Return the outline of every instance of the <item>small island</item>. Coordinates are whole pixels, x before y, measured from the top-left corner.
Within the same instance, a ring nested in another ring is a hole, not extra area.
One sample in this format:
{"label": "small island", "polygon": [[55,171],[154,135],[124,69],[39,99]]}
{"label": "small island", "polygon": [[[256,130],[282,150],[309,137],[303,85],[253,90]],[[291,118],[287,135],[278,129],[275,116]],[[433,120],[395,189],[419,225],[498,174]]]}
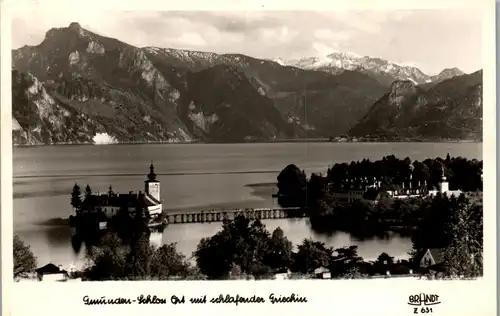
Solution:
{"label": "small island", "polygon": [[167,224],[162,209],[162,204],[160,194],[160,184],[154,171],[154,165],[151,161],[150,170],[144,183],[145,187],[145,192],[139,191],[138,193],[130,192],[125,194],[115,193],[110,184],[109,191],[105,194],[98,193],[93,193],[89,185],[86,186],[84,196],[82,199],[79,185],[75,183],[71,196],[71,205],[73,206],[75,214],[70,216],[69,221],[74,239],[81,237],[88,241],[96,238],[93,236],[100,236],[105,231],[109,229],[124,232],[132,231],[131,227],[143,227],[140,229],[152,228],[162,231]]}

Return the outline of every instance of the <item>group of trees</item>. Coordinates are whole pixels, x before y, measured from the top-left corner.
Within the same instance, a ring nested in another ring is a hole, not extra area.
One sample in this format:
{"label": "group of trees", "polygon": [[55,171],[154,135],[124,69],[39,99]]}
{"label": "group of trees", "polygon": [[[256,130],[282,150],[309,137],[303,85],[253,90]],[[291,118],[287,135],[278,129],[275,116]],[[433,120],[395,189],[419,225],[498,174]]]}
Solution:
{"label": "group of trees", "polygon": [[483,214],[482,193],[470,193],[466,195],[462,195],[457,199],[453,198],[449,199],[445,197],[437,197],[425,211],[427,212],[422,221],[420,221],[417,229],[412,237],[414,259],[417,258],[419,250],[427,248],[437,248],[442,249],[445,262],[445,274],[452,277],[456,276],[473,277],[481,276],[483,272]]}
{"label": "group of trees", "polygon": [[327,246],[322,242],[306,239],[294,249],[293,245],[283,234],[283,232],[278,226],[271,235],[259,220],[250,220],[240,215],[233,221],[224,222],[221,230],[212,237],[202,239],[194,254],[199,270],[210,279],[238,278],[252,276],[257,279],[269,277],[275,273],[289,270],[300,275],[310,275],[316,269],[322,267],[329,269],[333,278],[359,278],[377,274],[385,274],[388,270],[392,273],[407,273],[412,265],[408,262],[395,261],[383,252],[375,262],[366,262],[357,254],[357,246],[344,247],[335,249]]}
{"label": "group of trees", "polygon": [[158,248],[150,244],[148,233],[142,233],[132,240],[125,240],[121,238],[114,232],[110,232],[104,235],[99,245],[89,247],[85,256],[88,262],[88,266],[83,272],[84,279],[97,281],[104,280],[164,280],[174,278],[185,278],[193,272],[185,256],[177,252],[175,244],[165,244]]}
{"label": "group of trees", "polygon": [[288,267],[291,263],[292,243],[283,235],[283,231],[278,227],[271,235],[260,221],[251,221],[243,216],[239,216],[233,221],[225,221],[222,225],[222,230],[209,238],[203,238],[200,242],[194,254],[197,265],[203,274],[212,279],[219,279],[228,277],[230,272],[234,269],[239,272],[235,274],[241,274],[253,275],[257,277],[264,276],[276,270]]}
{"label": "group of trees", "polygon": [[412,186],[417,186],[419,182],[422,186],[426,181],[428,189],[437,187],[442,175],[442,170],[452,188],[459,189],[463,191],[471,191],[482,190],[482,161],[475,159],[469,160],[462,157],[452,157],[448,154],[445,160],[439,157],[434,159],[426,159],[421,162],[416,160],[412,162],[410,158],[400,159],[392,155],[381,158],[383,159],[372,162],[368,159],[364,159],[356,162],[336,164],[327,170],[326,176],[327,182],[336,185],[340,185],[344,183],[349,179],[360,182],[366,179],[372,184],[374,178],[382,182],[382,186],[389,188],[400,188],[403,182],[408,183],[411,173],[412,177]]}
{"label": "group of trees", "polygon": [[[85,188],[85,193],[83,197],[82,196],[81,190],[80,186],[76,183],[75,183],[72,190],[71,197],[71,205],[76,209],[77,213],[78,214],[86,199],[87,198],[92,195],[92,191],[91,187],[87,184]],[[112,192],[111,186],[110,188],[110,192]]]}
{"label": "group of trees", "polygon": [[[451,221],[451,215],[459,208],[460,202],[469,199],[472,193],[463,194],[458,197],[438,194],[434,196],[425,196],[417,198],[395,199],[388,197],[383,197],[376,203],[362,200],[358,200],[348,203],[337,203],[330,194],[326,194],[324,199],[320,201],[319,206],[309,210],[312,228],[322,232],[332,232],[338,230],[354,233],[363,230],[368,238],[372,234],[390,230],[395,227],[411,229],[419,225],[427,234],[421,238],[429,240],[439,240],[431,232],[436,231],[443,231],[445,223]],[[429,245],[429,247],[437,247],[438,245]],[[443,244],[440,240],[437,244]]]}
{"label": "group of trees", "polygon": [[349,163],[337,163],[327,170],[326,175],[314,174],[308,179],[304,171],[292,164],[284,168],[277,178],[278,196],[278,203],[285,207],[317,207],[319,202],[327,195],[326,185],[334,187],[359,186],[365,184],[373,184],[374,180],[381,181],[381,189],[400,189],[404,182],[407,186],[411,173],[412,177],[412,186],[427,184],[427,190],[439,185],[443,169],[451,188],[468,192],[475,191],[482,191],[483,182],[482,177],[483,162],[476,159],[469,160],[462,157],[452,157],[428,159],[421,162],[417,161],[412,162],[410,158],[400,159],[391,155],[373,162],[368,159]]}
{"label": "group of trees", "polygon": [[31,250],[29,245],[25,245],[24,243],[18,235],[14,235],[13,242],[13,274],[14,278],[25,277],[31,273],[36,269],[37,265],[37,260]]}

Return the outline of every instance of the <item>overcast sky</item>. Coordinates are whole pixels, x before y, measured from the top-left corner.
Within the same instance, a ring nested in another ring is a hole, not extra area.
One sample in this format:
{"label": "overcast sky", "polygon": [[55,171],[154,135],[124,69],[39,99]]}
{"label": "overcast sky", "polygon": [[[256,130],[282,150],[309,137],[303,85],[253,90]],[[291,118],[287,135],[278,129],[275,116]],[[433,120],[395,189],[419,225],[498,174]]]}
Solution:
{"label": "overcast sky", "polygon": [[151,46],[208,51],[220,53],[240,53],[260,58],[275,58],[290,59],[308,56],[323,56],[333,51],[349,52],[383,58],[397,63],[414,65],[430,75],[436,74],[445,68],[457,67],[466,72],[472,72],[481,68],[482,38],[481,12],[443,10],[381,11],[339,11],[335,12],[277,11],[230,12],[226,11],[142,12],[101,12],[95,11],[91,14],[76,11],[63,13],[52,10],[42,11],[14,11],[12,29],[13,48],[29,45],[38,45],[43,39],[46,31],[53,27],[66,27],[71,22],[79,22],[85,29],[141,47]]}

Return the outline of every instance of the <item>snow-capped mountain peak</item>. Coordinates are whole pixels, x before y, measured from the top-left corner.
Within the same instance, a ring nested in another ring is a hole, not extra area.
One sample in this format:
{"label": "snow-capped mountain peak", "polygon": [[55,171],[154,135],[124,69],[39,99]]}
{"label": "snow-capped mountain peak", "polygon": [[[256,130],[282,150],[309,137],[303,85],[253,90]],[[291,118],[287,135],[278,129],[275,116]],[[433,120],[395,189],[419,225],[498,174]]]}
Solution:
{"label": "snow-capped mountain peak", "polygon": [[283,62],[287,65],[305,69],[311,69],[320,70],[332,73],[339,73],[345,70],[354,70],[363,72],[385,81],[398,80],[410,80],[419,84],[427,81],[430,77],[415,67],[406,65],[399,64],[380,58],[369,56],[364,56],[351,52],[333,52],[323,56],[306,57],[298,59],[294,59]]}
{"label": "snow-capped mountain peak", "polygon": [[270,60],[274,62],[275,62],[283,66],[284,66],[286,65],[284,61],[280,58],[274,58]]}

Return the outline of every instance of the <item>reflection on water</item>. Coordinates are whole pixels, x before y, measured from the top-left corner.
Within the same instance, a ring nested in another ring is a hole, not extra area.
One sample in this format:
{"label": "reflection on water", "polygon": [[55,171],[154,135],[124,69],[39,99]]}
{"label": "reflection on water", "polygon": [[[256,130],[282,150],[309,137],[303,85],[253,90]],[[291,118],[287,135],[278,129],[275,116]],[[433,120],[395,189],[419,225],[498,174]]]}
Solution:
{"label": "reflection on water", "polygon": [[[408,258],[408,252],[411,248],[411,242],[409,238],[401,237],[393,233],[388,233],[377,236],[359,238],[353,237],[347,233],[338,231],[325,234],[316,232],[310,228],[309,218],[295,218],[293,219],[284,219],[262,220],[268,231],[271,232],[278,227],[282,229],[285,235],[295,246],[301,243],[306,238],[311,238],[315,240],[323,242],[328,246],[338,248],[346,246],[357,245],[359,255],[367,260],[374,260],[383,252],[389,253],[392,256],[399,258]],[[163,233],[163,243],[176,243],[179,251],[190,257],[195,250],[201,238],[212,236],[221,229],[221,223],[188,223],[186,224],[174,224],[166,227]]]}
{"label": "reflection on water", "polygon": [[71,238],[71,242],[72,248],[74,252],[76,255],[80,254],[80,252],[82,248],[83,243],[83,239],[80,235],[76,235]]}
{"label": "reflection on water", "polygon": [[[318,232],[310,228],[310,220],[307,218],[291,218],[285,219],[261,220],[270,233],[279,226],[283,230],[285,235],[295,246],[301,243],[306,238],[310,238],[324,242],[328,247],[339,248],[346,246],[357,245],[359,255],[367,260],[374,260],[382,252],[388,253],[392,256],[399,258],[407,258],[407,253],[411,247],[410,239],[393,232],[380,232],[374,235],[354,236],[348,233],[339,231],[329,231],[328,233]],[[173,224],[166,227],[162,232],[150,231],[150,241],[157,246],[167,243],[176,243],[177,250],[181,252],[190,258],[202,238],[208,237],[212,236],[222,229],[222,223],[188,223],[184,224]],[[98,241],[90,241],[79,235],[68,238],[66,229],[52,229],[47,235],[53,245],[57,244],[66,245],[70,239],[73,251],[76,255],[80,255],[82,245],[88,245]]]}
{"label": "reflection on water", "polygon": [[67,246],[71,236],[71,231],[69,226],[55,226],[51,227],[48,227],[50,228],[44,230],[47,240],[49,243],[51,247],[56,247]]}

